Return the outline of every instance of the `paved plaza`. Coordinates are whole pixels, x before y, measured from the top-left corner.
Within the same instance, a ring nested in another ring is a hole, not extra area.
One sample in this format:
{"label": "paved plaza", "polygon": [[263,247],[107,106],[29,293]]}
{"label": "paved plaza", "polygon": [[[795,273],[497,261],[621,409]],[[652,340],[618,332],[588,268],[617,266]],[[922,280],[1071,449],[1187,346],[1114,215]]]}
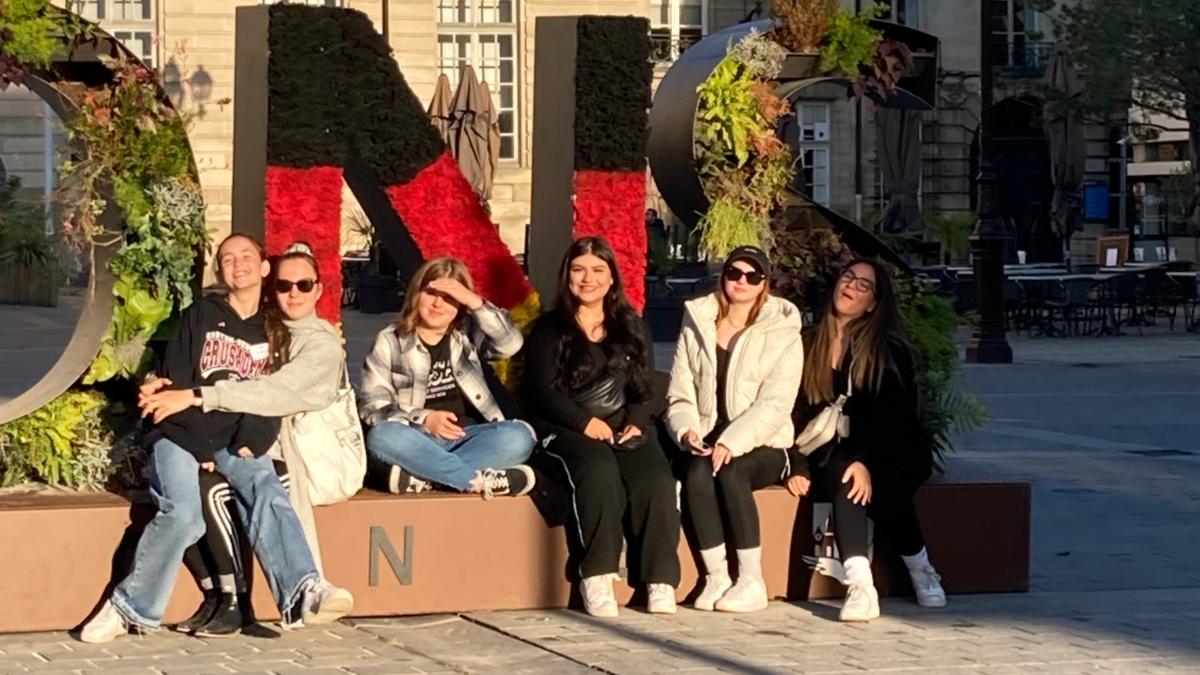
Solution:
{"label": "paved plaza", "polygon": [[618,621],[595,620],[575,611],[519,611],[361,620],[278,636],[201,640],[164,633],[98,646],[83,645],[62,633],[0,636],[0,673],[339,673],[763,673],[1121,673],[1200,672],[1200,451],[1200,335],[1180,333],[1112,338],[1014,339],[1015,366],[967,366],[962,380],[990,409],[995,419],[983,430],[963,439],[948,465],[951,480],[1017,479],[1033,483],[1032,590],[1029,594],[952,596],[946,610],[922,610],[907,599],[885,599],[882,619],[863,625],[839,625],[833,604],[774,602],[768,610],[750,615],[708,614],[681,607],[679,616],[667,619],[626,608]]}

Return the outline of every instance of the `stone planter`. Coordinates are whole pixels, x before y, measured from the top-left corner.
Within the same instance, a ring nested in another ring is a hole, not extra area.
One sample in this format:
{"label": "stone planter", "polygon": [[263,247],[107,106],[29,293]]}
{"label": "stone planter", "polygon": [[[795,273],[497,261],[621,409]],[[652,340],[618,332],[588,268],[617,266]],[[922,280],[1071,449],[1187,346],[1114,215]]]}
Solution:
{"label": "stone planter", "polygon": [[61,275],[56,268],[38,265],[31,266],[16,264],[0,266],[0,304],[54,307],[58,304],[59,289],[62,282]]}
{"label": "stone planter", "polygon": [[820,65],[820,54],[789,53],[786,57],[778,79],[782,81],[807,79],[821,76]]}

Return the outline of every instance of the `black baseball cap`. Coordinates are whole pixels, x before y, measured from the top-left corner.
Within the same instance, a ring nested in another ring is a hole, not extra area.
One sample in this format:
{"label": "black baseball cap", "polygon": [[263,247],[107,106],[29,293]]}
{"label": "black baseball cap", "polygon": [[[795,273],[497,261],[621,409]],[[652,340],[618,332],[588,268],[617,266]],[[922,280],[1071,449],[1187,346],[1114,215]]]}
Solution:
{"label": "black baseball cap", "polygon": [[766,253],[761,248],[754,246],[739,246],[729,253],[723,265],[723,269],[729,267],[734,261],[743,260],[751,263],[761,272],[765,275],[770,275],[771,271],[771,266]]}

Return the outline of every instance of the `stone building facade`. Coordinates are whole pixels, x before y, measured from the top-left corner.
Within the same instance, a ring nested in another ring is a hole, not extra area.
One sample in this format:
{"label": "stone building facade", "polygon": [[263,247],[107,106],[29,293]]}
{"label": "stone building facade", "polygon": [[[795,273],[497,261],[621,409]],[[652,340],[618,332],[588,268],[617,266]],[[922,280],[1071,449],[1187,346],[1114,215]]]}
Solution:
{"label": "stone building facade", "polygon": [[[459,66],[470,64],[490,87],[501,114],[502,152],[491,207],[503,238],[514,252],[523,251],[530,214],[535,26],[539,16],[598,13],[649,17],[659,77],[679,53],[702,36],[749,18],[757,18],[769,3],[750,0],[304,0],[311,4],[347,7],[363,11],[388,38],[407,81],[421,101],[429,102],[439,73],[446,73],[455,85]],[[259,3],[253,0],[58,0],[102,25],[162,73],[168,92],[193,118],[190,135],[208,205],[208,224],[218,238],[231,229],[233,106],[219,102],[233,96],[235,7]],[[890,18],[941,38],[938,109],[928,114],[922,129],[924,159],[921,198],[924,211],[967,211],[973,208],[975,160],[973,150],[979,111],[980,3],[957,0],[890,0]],[[801,124],[812,130],[804,144],[807,184],[813,198],[842,213],[868,220],[884,201],[875,159],[871,106],[864,103],[860,162],[856,162],[855,106],[840,90],[814,88],[796,105]],[[30,192],[47,189],[45,144],[54,140],[54,126],[40,102],[25,92],[0,94],[0,159],[8,171],[22,175]],[[992,0],[989,21],[997,48],[1006,55],[995,101],[1020,95],[1020,81],[1038,77],[1046,59],[1044,24],[1023,0]],[[1112,152],[1109,129],[1089,129],[1088,181],[1110,181]],[[855,173],[862,170],[862,194],[855,193]],[[650,204],[664,209],[651,184]],[[849,8],[855,0],[841,0]]]}

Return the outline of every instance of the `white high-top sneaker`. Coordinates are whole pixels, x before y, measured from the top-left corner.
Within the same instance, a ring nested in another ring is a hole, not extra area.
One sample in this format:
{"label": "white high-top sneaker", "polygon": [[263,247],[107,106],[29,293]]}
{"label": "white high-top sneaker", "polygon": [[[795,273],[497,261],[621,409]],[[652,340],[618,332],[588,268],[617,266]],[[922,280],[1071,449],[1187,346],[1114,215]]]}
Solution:
{"label": "white high-top sneaker", "polygon": [[675,589],[668,584],[660,583],[650,583],[648,586],[648,601],[647,608],[650,613],[655,614],[676,614],[677,609],[675,595]]}
{"label": "white high-top sneaker", "polygon": [[732,588],[733,584],[729,574],[706,574],[704,588],[695,601],[693,607],[701,611],[713,611],[717,602]]}
{"label": "white high-top sneaker", "polygon": [[108,643],[119,637],[127,634],[129,629],[128,624],[110,600],[106,600],[97,614],[86,624],[82,628],[80,634],[80,640],[85,643],[96,644]]}
{"label": "white high-top sneaker", "polygon": [[581,593],[586,611],[589,615],[601,618],[616,618],[618,614],[618,607],[612,587],[615,574],[601,574],[581,579]]}
{"label": "white high-top sneaker", "polygon": [[922,607],[931,608],[944,608],[947,603],[946,594],[940,582],[940,577],[931,565],[925,565],[922,569],[910,570],[910,575],[918,604]]}
{"label": "white high-top sneaker", "polygon": [[863,622],[878,618],[880,614],[879,600],[877,591],[870,581],[849,583],[845,600],[838,619],[843,622]]}
{"label": "white high-top sneaker", "polygon": [[768,605],[768,598],[764,581],[760,578],[741,574],[737,581],[714,605],[717,611],[741,613],[751,612],[765,609]]}

